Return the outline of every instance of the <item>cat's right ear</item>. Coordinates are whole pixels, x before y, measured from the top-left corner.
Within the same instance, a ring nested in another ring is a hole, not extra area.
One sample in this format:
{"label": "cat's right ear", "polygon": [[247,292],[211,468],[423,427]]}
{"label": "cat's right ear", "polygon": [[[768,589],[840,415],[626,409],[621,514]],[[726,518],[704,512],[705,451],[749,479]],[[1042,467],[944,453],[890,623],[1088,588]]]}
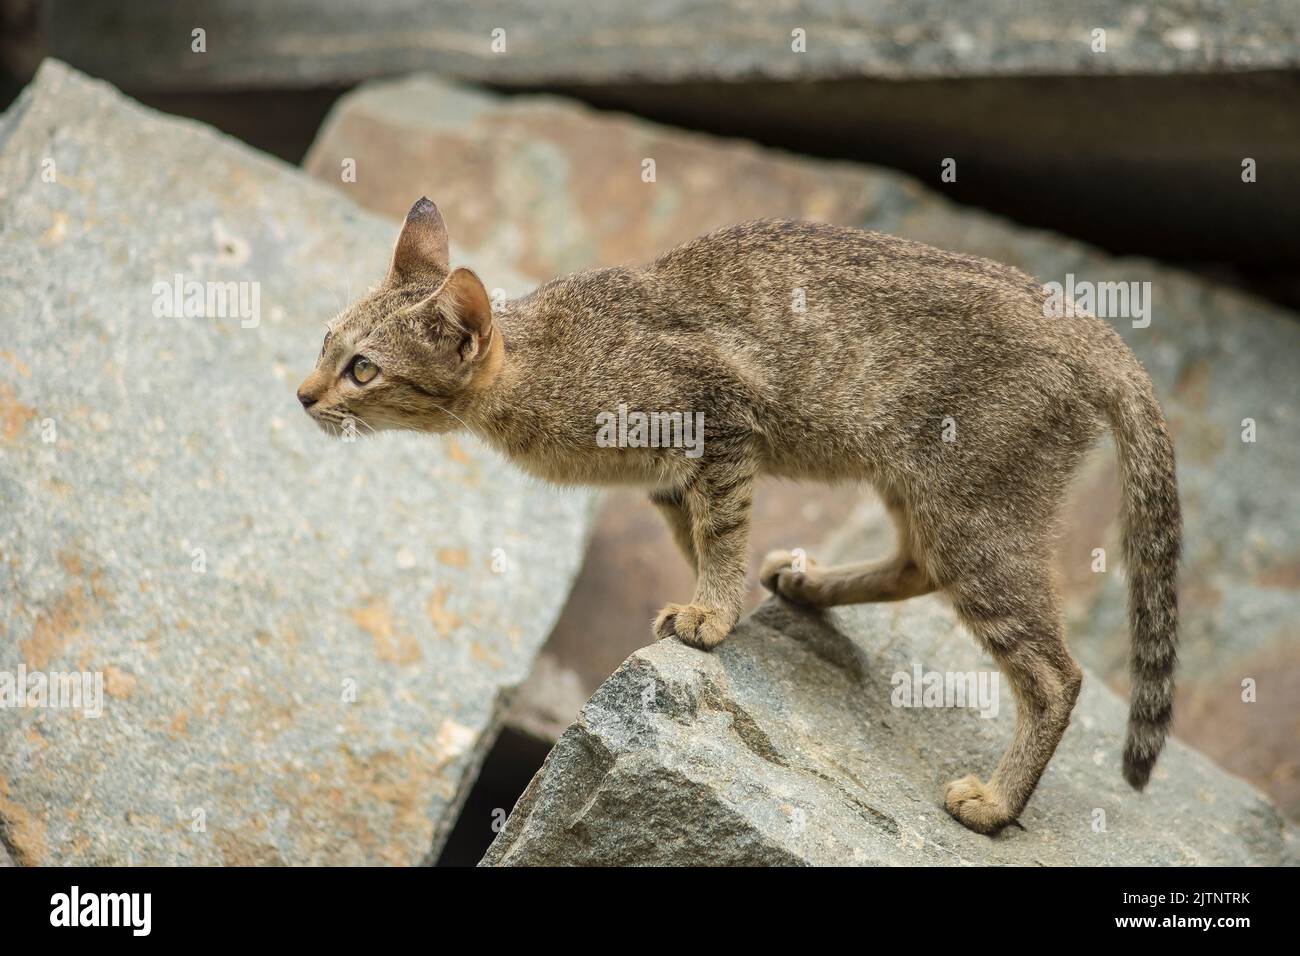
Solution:
{"label": "cat's right ear", "polygon": [[438,290],[417,306],[425,320],[433,337],[454,342],[459,362],[470,362],[485,355],[494,333],[494,327],[490,300],[487,292],[478,276],[470,270],[462,267],[454,270]]}
{"label": "cat's right ear", "polygon": [[423,196],[410,209],[396,243],[386,283],[394,286],[417,282],[441,282],[449,273],[449,242],[446,226],[435,204]]}

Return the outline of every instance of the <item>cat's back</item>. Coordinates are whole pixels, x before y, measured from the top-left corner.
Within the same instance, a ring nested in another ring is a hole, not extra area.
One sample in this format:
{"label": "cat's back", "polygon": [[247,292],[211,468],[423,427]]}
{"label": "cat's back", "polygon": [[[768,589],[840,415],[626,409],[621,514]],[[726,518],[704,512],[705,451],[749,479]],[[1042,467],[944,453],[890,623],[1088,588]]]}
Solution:
{"label": "cat's back", "polygon": [[962,306],[990,296],[1026,304],[1041,302],[1041,285],[1020,270],[986,259],[952,252],[880,232],[808,220],[761,219],[728,226],[681,243],[643,267],[613,267],[587,271],[551,280],[529,296],[534,307],[553,316],[582,315],[584,323],[607,318],[614,327],[710,324],[711,317],[733,327],[767,315],[785,314],[796,299],[807,303],[810,322],[822,315],[836,328],[851,327],[867,316],[914,319],[932,314],[951,318],[965,311]]}
{"label": "cat's back", "polygon": [[1037,283],[1018,269],[987,259],[944,250],[927,244],[871,230],[811,220],[758,219],[721,228],[682,243],[655,259],[648,268],[651,272],[683,278],[704,278],[735,266],[781,269],[795,259],[808,270],[850,267],[886,270],[896,267],[910,271],[938,269],[981,276],[1019,286],[1029,285],[1037,292]]}

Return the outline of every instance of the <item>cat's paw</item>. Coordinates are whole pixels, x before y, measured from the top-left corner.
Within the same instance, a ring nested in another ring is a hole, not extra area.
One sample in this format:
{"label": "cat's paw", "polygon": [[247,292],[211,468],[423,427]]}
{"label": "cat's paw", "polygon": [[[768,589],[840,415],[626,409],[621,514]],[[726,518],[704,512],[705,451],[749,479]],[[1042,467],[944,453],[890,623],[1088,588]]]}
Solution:
{"label": "cat's paw", "polygon": [[945,810],[966,827],[978,833],[993,835],[1015,820],[1016,814],[1006,807],[992,790],[972,774],[948,784],[945,799]]}
{"label": "cat's paw", "polygon": [[[762,563],[759,574],[760,583],[768,590],[795,603],[813,605],[819,604],[819,597],[805,571],[795,570],[796,555],[789,551],[778,550],[769,552]],[[805,556],[802,563],[807,569],[816,565],[815,560]]]}
{"label": "cat's paw", "polygon": [[720,644],[730,631],[732,622],[727,621],[721,612],[703,606],[668,604],[659,614],[653,626],[654,636],[658,639],[675,638],[685,644],[703,650],[710,650]]}

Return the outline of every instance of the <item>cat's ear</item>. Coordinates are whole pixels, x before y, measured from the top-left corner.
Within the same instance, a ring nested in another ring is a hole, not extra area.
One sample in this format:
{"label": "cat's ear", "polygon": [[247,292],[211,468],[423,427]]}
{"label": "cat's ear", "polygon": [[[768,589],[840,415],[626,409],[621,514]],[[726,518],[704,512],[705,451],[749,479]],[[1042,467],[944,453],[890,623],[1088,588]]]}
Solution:
{"label": "cat's ear", "polygon": [[494,332],[490,299],[484,286],[475,273],[462,267],[454,270],[438,290],[429,297],[426,308],[431,311],[438,324],[436,335],[453,337],[456,341],[456,350],[461,362],[471,361],[485,354]]}
{"label": "cat's ear", "polygon": [[410,208],[396,243],[387,280],[390,285],[398,285],[421,280],[439,280],[449,272],[449,242],[446,226],[435,204],[424,196]]}

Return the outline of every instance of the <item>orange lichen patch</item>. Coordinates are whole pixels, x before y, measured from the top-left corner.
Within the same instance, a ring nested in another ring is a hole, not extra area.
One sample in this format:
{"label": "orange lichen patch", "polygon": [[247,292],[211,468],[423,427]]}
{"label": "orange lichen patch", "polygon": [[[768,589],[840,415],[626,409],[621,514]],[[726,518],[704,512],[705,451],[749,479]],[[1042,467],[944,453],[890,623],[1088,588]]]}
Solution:
{"label": "orange lichen patch", "polygon": [[[349,864],[411,865],[419,847],[427,847],[432,837],[432,821],[428,813],[432,769],[438,759],[427,742],[406,748],[358,754],[344,745],[339,747],[340,760],[332,761],[304,777],[300,769],[286,768],[285,778],[297,781],[293,790],[277,784],[276,793],[285,803],[315,808],[306,812],[307,819],[315,818],[342,832],[341,846],[346,847],[347,858],[332,860]],[[300,791],[304,780],[314,791],[306,795]],[[387,812],[377,816],[376,807],[384,807]]]}
{"label": "orange lichen patch", "polygon": [[472,458],[464,450],[455,438],[448,438],[445,442],[448,455],[454,461],[461,464],[467,464],[471,462]]}
{"label": "orange lichen patch", "polygon": [[63,653],[71,641],[82,636],[84,630],[99,614],[98,608],[88,599],[85,587],[78,583],[65,591],[49,610],[40,616],[36,621],[30,638],[20,642],[21,657],[32,670],[45,670],[53,660]]}
{"label": "orange lichen patch", "polygon": [[470,642],[470,652],[472,657],[477,661],[488,664],[495,669],[501,669],[503,662],[499,656],[485,648],[477,641]]}
{"label": "orange lichen patch", "polygon": [[1203,359],[1198,359],[1181,368],[1173,391],[1179,398],[1199,411],[1203,411],[1207,405],[1213,370],[1212,364]]}
{"label": "orange lichen patch", "polygon": [[111,696],[122,699],[129,698],[136,688],[137,682],[136,675],[109,664],[104,670],[104,689]]}
{"label": "orange lichen patch", "polygon": [[160,818],[155,814],[139,813],[135,811],[128,811],[124,818],[126,823],[131,827],[147,829],[153,831],[160,829],[162,825]]}
{"label": "orange lichen patch", "polygon": [[56,210],[53,214],[53,221],[51,225],[38,241],[41,246],[54,246],[62,243],[66,237],[70,218],[66,212]]}
{"label": "orange lichen patch", "polygon": [[179,739],[188,735],[188,727],[190,716],[187,711],[178,711],[173,717],[167,729],[167,735],[173,739]]}
{"label": "orange lichen patch", "polygon": [[31,813],[28,809],[10,799],[10,788],[7,780],[0,776],[0,824],[6,832],[8,845],[14,853],[17,863],[26,866],[42,866],[48,853],[45,823]]}
{"label": "orange lichen patch", "polygon": [[75,577],[81,577],[83,573],[84,569],[83,563],[80,556],[74,552],[64,551],[59,554],[60,563],[68,574]]}
{"label": "orange lichen patch", "polygon": [[282,866],[286,863],[274,847],[244,839],[239,833],[222,828],[216,828],[212,835],[221,853],[224,866]]}
{"label": "orange lichen patch", "polygon": [[57,497],[66,499],[73,495],[74,489],[72,485],[58,478],[48,478],[45,483],[49,491]]}
{"label": "orange lichen patch", "polygon": [[1300,561],[1293,561],[1276,564],[1265,569],[1256,576],[1257,583],[1264,587],[1292,590],[1300,590]]}
{"label": "orange lichen patch", "polygon": [[251,693],[244,698],[246,703],[252,703],[254,712],[258,714],[258,722],[254,732],[257,739],[264,739],[274,734],[280,733],[294,724],[299,714],[297,705],[289,698],[275,693],[266,693],[259,689],[250,689]]}
{"label": "orange lichen patch", "polygon": [[437,557],[438,561],[444,564],[455,567],[463,567],[467,566],[469,559],[468,552],[464,549],[455,549],[445,548],[437,550]]}
{"label": "orange lichen patch", "polygon": [[95,187],[94,181],[89,176],[83,177],[75,177],[60,169],[57,176],[56,185],[61,188],[70,189],[83,194],[93,194]]}
{"label": "orange lichen patch", "polygon": [[1216,608],[1222,604],[1223,594],[1221,590],[1205,580],[1190,575],[1182,590],[1182,598],[1187,607],[1205,610]]}
{"label": "orange lichen patch", "polygon": [[440,636],[447,637],[457,629],[462,623],[461,619],[445,607],[445,601],[448,589],[446,585],[440,585],[434,592],[427,603],[426,610],[429,618]]}
{"label": "orange lichen patch", "polygon": [[11,352],[4,350],[0,350],[0,357],[10,363],[24,379],[30,378],[31,373],[30,368],[24,361],[16,356]]}
{"label": "orange lichen patch", "polygon": [[383,602],[377,600],[364,607],[351,610],[351,614],[355,622],[372,637],[376,654],[380,660],[399,665],[411,664],[419,660],[422,656],[418,643],[410,635],[396,632],[390,611]]}
{"label": "orange lichen patch", "polygon": [[99,603],[101,607],[112,605],[112,593],[104,583],[102,571],[96,570],[89,575],[90,586],[92,595]]}
{"label": "orange lichen patch", "polygon": [[28,422],[36,416],[36,410],[18,402],[12,385],[0,381],[0,435],[6,443],[14,441]]}

